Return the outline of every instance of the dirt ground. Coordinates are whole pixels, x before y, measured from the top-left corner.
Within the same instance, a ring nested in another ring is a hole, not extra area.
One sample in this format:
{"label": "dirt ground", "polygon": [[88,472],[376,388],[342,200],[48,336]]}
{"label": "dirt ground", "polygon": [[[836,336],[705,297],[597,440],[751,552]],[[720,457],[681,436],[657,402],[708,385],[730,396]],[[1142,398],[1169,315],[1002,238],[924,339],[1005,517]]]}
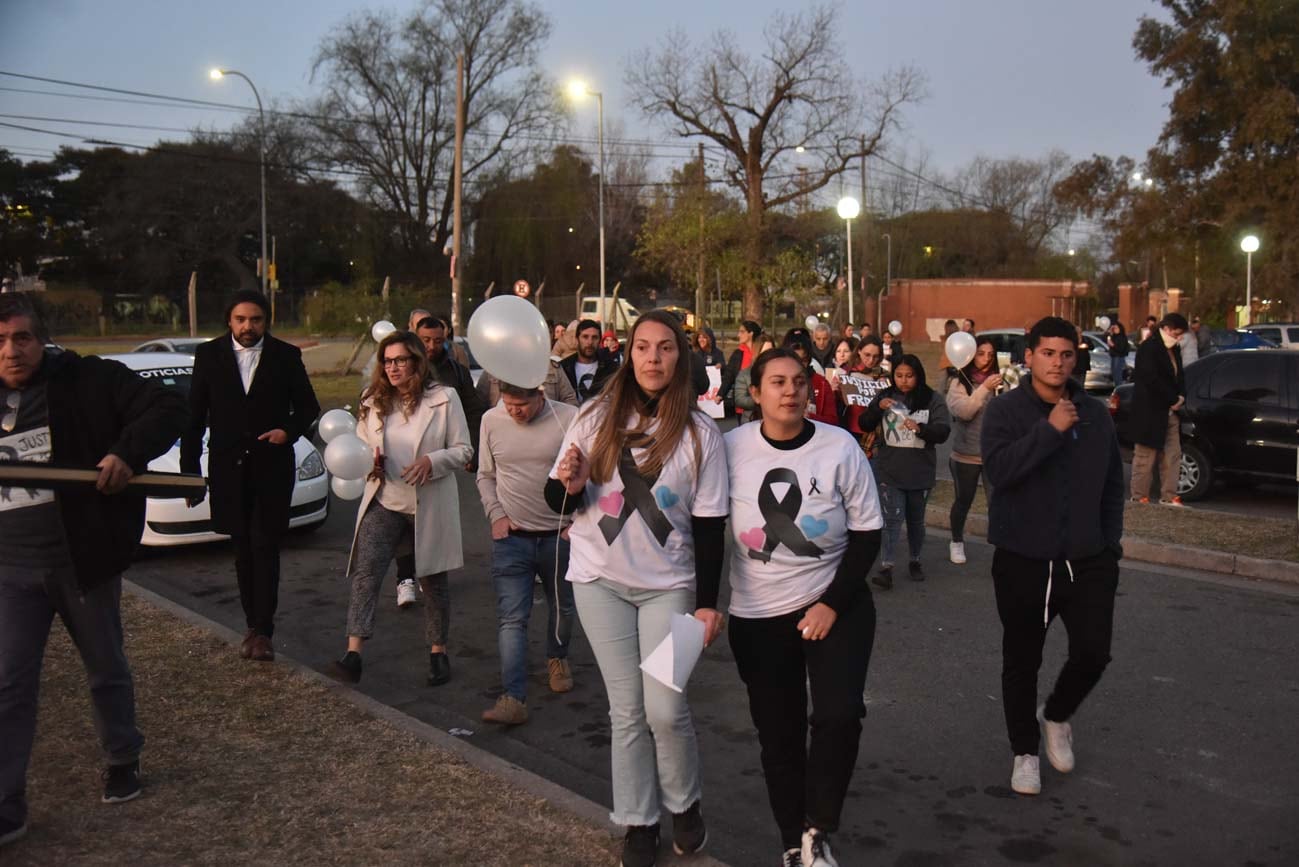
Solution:
{"label": "dirt ground", "polygon": [[218,638],[128,595],[123,600],[128,652],[135,672],[140,724],[148,739],[142,765],[146,791],[137,801],[111,807],[100,802],[101,766],[83,669],[61,625],[54,626],[45,662],[37,740],[29,774],[30,834],[0,852],[4,865],[143,865],[266,864],[607,865],[616,862],[617,845],[608,832],[561,811],[352,706],[325,687],[280,666],[247,663]]}

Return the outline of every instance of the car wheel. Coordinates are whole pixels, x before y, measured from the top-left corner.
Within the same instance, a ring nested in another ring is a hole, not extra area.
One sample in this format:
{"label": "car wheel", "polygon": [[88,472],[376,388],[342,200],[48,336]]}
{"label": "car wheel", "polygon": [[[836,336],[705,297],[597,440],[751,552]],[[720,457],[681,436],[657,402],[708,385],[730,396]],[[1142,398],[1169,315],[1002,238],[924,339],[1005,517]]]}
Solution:
{"label": "car wheel", "polygon": [[1199,500],[1207,496],[1213,481],[1213,472],[1206,455],[1199,447],[1191,443],[1183,443],[1178,484],[1178,494],[1185,500]]}

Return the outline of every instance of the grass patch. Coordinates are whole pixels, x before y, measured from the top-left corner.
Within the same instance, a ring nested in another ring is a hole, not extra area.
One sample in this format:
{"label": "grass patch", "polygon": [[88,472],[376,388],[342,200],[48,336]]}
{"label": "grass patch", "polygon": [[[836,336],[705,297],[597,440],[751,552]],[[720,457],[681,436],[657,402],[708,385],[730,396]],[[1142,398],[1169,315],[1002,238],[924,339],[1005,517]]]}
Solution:
{"label": "grass patch", "polygon": [[311,384],[323,411],[350,405],[354,415],[358,407],[362,380],[359,373],[342,374],[338,373],[318,373],[311,374]]}
{"label": "grass patch", "polygon": [[[1207,549],[1262,558],[1299,562],[1299,545],[1294,521],[1195,509],[1176,509],[1156,504],[1141,504],[1128,502],[1125,506],[1124,527],[1125,535],[1174,545]],[[950,507],[953,496],[952,482],[939,480],[934,488],[929,501],[930,506],[946,509]],[[984,490],[980,485],[970,513],[986,515],[987,508]]]}
{"label": "grass patch", "polygon": [[130,596],[123,596],[123,613],[136,683],[140,724],[148,739],[142,763],[146,788],[141,799],[117,807],[100,804],[100,759],[82,665],[64,631],[55,623],[45,661],[37,739],[29,774],[30,832],[26,839],[6,847],[0,859],[7,865],[117,865],[236,864],[339,864],[608,865],[618,851],[610,835],[354,707],[327,688],[278,665],[249,664],[213,635]]}

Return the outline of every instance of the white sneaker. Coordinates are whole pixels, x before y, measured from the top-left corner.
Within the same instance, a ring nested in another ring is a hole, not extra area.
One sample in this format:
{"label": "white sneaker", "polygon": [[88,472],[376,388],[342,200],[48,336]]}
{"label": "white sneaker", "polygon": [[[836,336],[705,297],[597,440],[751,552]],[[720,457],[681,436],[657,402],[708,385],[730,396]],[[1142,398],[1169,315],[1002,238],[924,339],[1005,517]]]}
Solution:
{"label": "white sneaker", "polygon": [[838,863],[833,857],[828,837],[824,832],[814,828],[810,828],[803,833],[801,853],[802,867],[838,867]]}
{"label": "white sneaker", "polygon": [[949,558],[952,563],[957,564],[965,564],[967,561],[963,542],[952,541],[949,545]]}
{"label": "white sneaker", "polygon": [[1040,793],[1041,789],[1039,758],[1035,755],[1024,754],[1015,756],[1011,781],[1011,787],[1015,792],[1025,795],[1036,795]]}
{"label": "white sneaker", "polygon": [[399,608],[404,609],[416,603],[417,601],[417,584],[412,578],[398,583],[397,588],[397,604]]}
{"label": "white sneaker", "polygon": [[1061,773],[1069,773],[1074,769],[1075,761],[1072,746],[1072,730],[1069,722],[1051,722],[1044,717],[1044,704],[1037,709],[1037,719],[1042,729],[1044,744],[1047,757],[1053,768]]}

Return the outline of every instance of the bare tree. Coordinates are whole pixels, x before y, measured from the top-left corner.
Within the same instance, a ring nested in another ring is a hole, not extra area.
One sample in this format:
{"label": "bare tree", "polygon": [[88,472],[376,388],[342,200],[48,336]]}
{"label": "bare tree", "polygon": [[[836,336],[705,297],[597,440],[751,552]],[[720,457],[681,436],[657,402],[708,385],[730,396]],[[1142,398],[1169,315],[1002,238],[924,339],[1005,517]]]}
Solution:
{"label": "bare tree", "polygon": [[996,213],[1006,214],[1022,230],[1032,252],[1037,253],[1054,232],[1072,219],[1072,210],[1062,205],[1055,196],[1055,186],[1064,179],[1072,167],[1072,161],[1064,151],[1054,150],[1041,159],[1012,158],[1004,159],[975,158],[968,166],[958,172],[951,184],[950,205],[957,208],[974,207]]}
{"label": "bare tree", "polygon": [[[837,8],[817,5],[803,14],[775,14],[764,29],[764,48],[758,58],[745,55],[730,32],[718,31],[706,47],[692,45],[684,33],[674,33],[662,42],[657,52],[643,51],[630,64],[625,79],[640,110],[665,122],[679,136],[707,139],[726,153],[725,180],[745,197],[747,221],[747,254],[755,264],[764,259],[764,217],[766,212],[823,187],[864,154],[873,153],[896,123],[902,106],[921,97],[925,81],[918,71],[907,68],[887,74],[879,83],[863,84],[853,80],[837,38]],[[745,287],[745,315],[760,319],[764,305],[762,287],[752,280]],[[794,172],[789,156],[799,147],[821,164],[805,172]]]}
{"label": "bare tree", "polygon": [[439,255],[451,234],[452,182],[456,97],[456,58],[465,57],[465,183],[481,170],[529,148],[528,137],[553,132],[562,118],[554,87],[540,71],[539,54],[551,30],[550,20],[540,8],[519,0],[428,0],[416,11],[400,18],[392,12],[360,12],[348,18],[327,36],[318,50],[312,75],[323,80],[324,93],[312,107],[328,164],[358,172],[358,189],[373,205],[397,217],[403,247],[419,258],[431,251]]}

